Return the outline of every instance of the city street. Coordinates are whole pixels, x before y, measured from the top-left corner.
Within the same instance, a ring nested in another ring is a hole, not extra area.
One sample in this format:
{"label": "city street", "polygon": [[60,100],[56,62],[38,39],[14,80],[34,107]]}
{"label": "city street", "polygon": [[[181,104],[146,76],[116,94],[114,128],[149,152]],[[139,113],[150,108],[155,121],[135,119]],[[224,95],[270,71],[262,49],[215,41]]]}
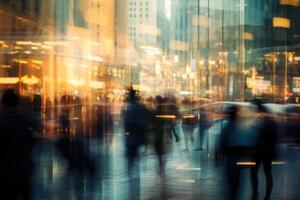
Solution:
{"label": "city street", "polygon": [[[115,135],[112,146],[102,150],[102,156],[96,142],[91,142],[89,146],[94,159],[97,160],[97,164],[98,168],[94,178],[92,190],[86,189],[89,180],[86,176],[86,182],[80,193],[74,184],[74,177],[67,169],[67,163],[55,148],[52,141],[46,141],[38,145],[34,151],[34,156],[36,171],[33,180],[34,199],[102,199],[212,199],[224,199],[228,183],[225,179],[223,174],[224,166],[214,164],[213,148],[203,151],[183,151],[183,138],[181,133],[181,142],[173,144],[172,151],[167,157],[166,177],[159,177],[157,173],[157,161],[154,153],[148,148],[146,152],[141,152],[140,167],[140,171],[136,170],[134,175],[129,179],[127,175],[126,160],[124,156],[123,140],[123,136],[120,128]],[[273,166],[274,187],[272,195],[272,199],[298,199],[300,182],[298,178],[300,174],[299,170],[300,164],[300,151],[296,149],[292,149],[288,148],[284,145],[279,145],[280,158]],[[249,167],[243,167],[242,172],[240,188],[239,199],[250,199],[251,194],[250,175]],[[259,177],[261,181],[260,188],[261,199],[264,193],[265,183],[263,172],[261,168]],[[211,127],[209,141],[213,144],[214,133]],[[194,134],[196,136],[197,128]]]}
{"label": "city street", "polygon": [[0,182],[0,200],[214,200],[300,200],[300,96],[300,0],[0,0]]}

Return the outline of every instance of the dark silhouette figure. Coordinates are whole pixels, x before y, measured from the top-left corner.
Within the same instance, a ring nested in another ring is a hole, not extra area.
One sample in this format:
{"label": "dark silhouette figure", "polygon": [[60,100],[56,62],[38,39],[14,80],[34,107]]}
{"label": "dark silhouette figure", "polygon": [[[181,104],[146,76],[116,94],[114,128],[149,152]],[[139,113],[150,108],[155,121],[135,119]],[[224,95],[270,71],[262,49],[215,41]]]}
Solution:
{"label": "dark silhouette figure", "polygon": [[232,142],[234,137],[237,134],[238,107],[234,106],[230,106],[225,112],[226,116],[228,120],[227,124],[224,127],[221,132],[220,141],[220,153],[223,155],[225,164],[225,173],[227,180],[229,184],[228,186],[229,188],[228,192],[227,199],[232,200],[237,199],[238,189],[239,189],[240,177],[240,168],[237,164],[237,161],[240,159],[241,155],[241,148],[237,146]]}
{"label": "dark silhouette figure", "polygon": [[200,112],[199,127],[199,145],[198,149],[195,150],[201,150],[199,151],[203,150],[203,146],[206,130],[208,129],[209,125],[208,126],[208,121],[205,108],[201,107],[203,108],[200,108]]}
{"label": "dark silhouette figure", "polygon": [[179,137],[177,133],[176,128],[177,120],[179,119],[180,115],[178,108],[176,104],[176,99],[173,97],[168,97],[170,98],[166,98],[167,108],[167,114],[173,116],[170,118],[171,136],[171,137],[174,136],[176,142],[179,142]]}
{"label": "dark silhouette figure", "polygon": [[171,138],[172,134],[171,133],[173,124],[171,120],[167,117],[169,115],[168,106],[165,101],[161,96],[157,96],[156,99],[156,109],[154,119],[154,148],[157,155],[159,166],[159,175],[164,177],[165,173],[165,162],[164,155],[168,152],[170,147],[169,146],[171,142]]}
{"label": "dark silhouette figure", "polygon": [[195,113],[192,108],[193,107],[193,103],[189,98],[188,100],[187,98],[182,101],[182,114],[181,112],[182,120],[182,127],[184,135],[185,143],[185,150],[188,151],[188,143],[189,139],[192,145],[194,141],[193,134],[195,129],[197,125],[197,117]]}
{"label": "dark silhouette figure", "polygon": [[83,190],[85,185],[85,180],[87,180],[86,188],[91,191],[93,189],[93,185],[95,170],[95,163],[89,154],[88,148],[86,146],[84,134],[82,133],[80,129],[71,130],[70,121],[70,110],[74,107],[74,103],[79,103],[73,100],[72,96],[68,95],[61,96],[61,119],[60,117],[61,123],[61,130],[60,137],[57,142],[56,145],[60,152],[63,157],[67,160],[69,169],[70,177],[74,178],[73,179],[73,184],[75,188],[76,194],[79,198],[83,194]]}
{"label": "dark silhouette figure", "polygon": [[63,95],[60,102],[61,104],[60,122],[60,132],[64,135],[65,135],[69,136],[71,132],[71,125],[70,123],[72,101],[73,102],[72,96],[68,95]]}
{"label": "dark silhouette figure", "polygon": [[254,159],[256,164],[251,169],[251,177],[253,193],[252,198],[254,200],[258,199],[258,171],[262,163],[263,165],[264,172],[266,179],[266,187],[265,200],[271,199],[270,198],[273,186],[272,169],[272,160],[276,158],[276,154],[277,132],[276,123],[273,118],[269,116],[266,108],[260,103],[257,104],[259,118],[261,121],[260,128],[257,139],[256,144]]}
{"label": "dark silhouette figure", "polygon": [[95,113],[93,117],[94,117],[93,130],[94,136],[102,142],[108,142],[110,145],[111,141],[111,137],[108,135],[111,135],[113,132],[113,121],[112,110],[110,104],[107,99],[103,99],[103,100],[100,105],[97,105],[95,109]]}
{"label": "dark silhouette figure", "polygon": [[21,200],[27,200],[31,199],[31,181],[33,169],[32,154],[32,150],[36,141],[35,134],[39,132],[39,126],[29,113],[20,109],[20,98],[18,93],[13,90],[6,90],[2,98],[2,110],[0,114],[0,128],[1,132],[0,143],[1,141],[0,150],[1,163],[0,168],[0,179],[4,184],[1,185],[0,199]]}
{"label": "dark silhouette figure", "polygon": [[123,112],[124,126],[125,134],[126,154],[128,161],[128,175],[131,176],[134,169],[136,166],[137,170],[135,171],[139,171],[138,156],[139,158],[138,151],[140,146],[144,145],[145,141],[145,135],[146,129],[149,123],[149,118],[150,114],[146,107],[141,103],[140,103],[137,92],[131,88],[130,88],[128,96],[128,103],[125,107]]}

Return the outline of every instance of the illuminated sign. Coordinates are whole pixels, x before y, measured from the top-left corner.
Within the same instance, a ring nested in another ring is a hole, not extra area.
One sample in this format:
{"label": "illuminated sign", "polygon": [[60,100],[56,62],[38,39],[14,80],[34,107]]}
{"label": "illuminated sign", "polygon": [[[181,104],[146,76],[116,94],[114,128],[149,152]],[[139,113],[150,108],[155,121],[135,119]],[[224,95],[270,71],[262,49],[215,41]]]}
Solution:
{"label": "illuminated sign", "polygon": [[290,20],[286,18],[280,17],[274,17],[273,20],[273,27],[284,28],[290,28]]}
{"label": "illuminated sign", "polygon": [[293,86],[292,91],[296,93],[300,93],[300,77],[293,77]]}

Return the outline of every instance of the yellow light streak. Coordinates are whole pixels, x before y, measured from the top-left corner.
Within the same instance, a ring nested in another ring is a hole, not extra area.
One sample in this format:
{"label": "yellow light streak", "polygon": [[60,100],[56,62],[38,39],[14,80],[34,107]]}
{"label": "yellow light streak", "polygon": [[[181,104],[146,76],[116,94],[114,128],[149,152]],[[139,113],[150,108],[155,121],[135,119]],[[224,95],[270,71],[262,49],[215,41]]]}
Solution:
{"label": "yellow light streak", "polygon": [[179,182],[188,183],[195,183],[196,181],[195,180],[183,179],[184,180],[179,180]]}
{"label": "yellow light streak", "polygon": [[2,68],[11,68],[11,66],[9,65],[1,65]]}
{"label": "yellow light streak", "polygon": [[183,117],[184,119],[195,118],[197,116],[191,115],[184,115]]}
{"label": "yellow light streak", "polygon": [[19,78],[17,77],[0,77],[0,84],[15,84],[19,82]]}
{"label": "yellow light streak", "polygon": [[40,46],[44,49],[51,49],[52,47],[53,46],[44,45]]}
{"label": "yellow light streak", "polygon": [[174,115],[157,115],[154,117],[159,118],[170,119],[174,119],[177,117]]}
{"label": "yellow light streak", "polygon": [[[237,165],[244,166],[252,166],[256,165],[256,162],[246,161],[240,161],[236,163]],[[280,161],[272,161],[272,165],[279,165],[286,164],[286,162]]]}
{"label": "yellow light streak", "polygon": [[178,170],[191,171],[201,171],[201,168],[191,167],[190,168],[188,164],[180,164],[174,169]]}
{"label": "yellow light streak", "polygon": [[19,59],[15,59],[14,62],[22,64],[28,64],[28,61]]}
{"label": "yellow light streak", "polygon": [[43,64],[43,61],[37,60],[36,60],[32,60],[32,63],[36,64],[40,64],[38,65]]}
{"label": "yellow light streak", "polygon": [[235,164],[242,166],[252,166],[256,165],[256,162],[238,162]]}
{"label": "yellow light streak", "polygon": [[31,45],[32,43],[32,41],[17,41],[16,44],[19,45]]}
{"label": "yellow light streak", "polygon": [[42,43],[36,42],[32,42],[31,45],[36,46],[42,46]]}

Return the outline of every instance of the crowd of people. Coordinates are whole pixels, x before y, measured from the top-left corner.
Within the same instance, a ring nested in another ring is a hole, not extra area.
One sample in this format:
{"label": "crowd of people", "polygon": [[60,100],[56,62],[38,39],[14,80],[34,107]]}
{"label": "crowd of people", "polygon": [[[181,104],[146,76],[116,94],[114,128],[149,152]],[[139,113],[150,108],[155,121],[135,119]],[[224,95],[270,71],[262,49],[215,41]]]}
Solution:
{"label": "crowd of people", "polygon": [[[32,150],[35,144],[44,139],[43,134],[47,128],[47,118],[52,117],[46,112],[57,112],[59,124],[54,129],[56,136],[55,145],[64,159],[68,162],[70,175],[76,177],[75,188],[84,188],[84,181],[88,180],[89,189],[93,191],[94,174],[99,171],[98,166],[90,155],[89,149],[85,148],[87,136],[97,142],[98,147],[109,146],[113,143],[114,127],[114,118],[109,100],[104,98],[101,103],[83,108],[80,98],[67,95],[63,95],[58,103],[61,111],[42,109],[42,96],[36,96],[32,99],[22,97],[14,90],[10,89],[4,92],[2,99],[2,104],[0,116],[1,144],[1,155],[2,163],[0,171],[1,180],[6,183],[2,188],[1,199],[31,199],[30,189],[34,163],[32,161]],[[187,98],[183,99],[179,107],[176,100],[172,95],[158,96],[154,98],[142,99],[137,90],[130,88],[127,93],[125,101],[121,111],[121,116],[124,133],[125,154],[127,159],[127,168],[129,179],[139,174],[139,162],[142,146],[145,152],[149,148],[153,148],[157,161],[157,172],[159,176],[164,177],[166,173],[166,156],[171,152],[173,147],[183,139],[184,145],[184,151],[189,151],[192,143],[196,151],[205,151],[204,145],[207,131],[212,123],[209,118],[209,114],[205,107],[194,108],[191,100]],[[257,111],[256,116],[259,120],[255,142],[253,146],[244,146],[234,143],[234,137],[239,131],[239,107],[235,105],[229,107],[224,114],[224,119],[227,121],[220,134],[216,156],[218,161],[222,160],[224,164],[225,176],[229,184],[228,199],[237,199],[241,168],[237,163],[244,157],[250,157],[254,164],[251,168],[251,179],[253,191],[252,199],[258,199],[258,170],[262,164],[266,178],[266,192],[265,199],[270,199],[273,184],[272,175],[272,162],[276,157],[277,134],[275,121],[260,101],[254,101]],[[179,124],[183,133],[183,138],[180,137]],[[194,136],[197,129],[196,139]]]}

